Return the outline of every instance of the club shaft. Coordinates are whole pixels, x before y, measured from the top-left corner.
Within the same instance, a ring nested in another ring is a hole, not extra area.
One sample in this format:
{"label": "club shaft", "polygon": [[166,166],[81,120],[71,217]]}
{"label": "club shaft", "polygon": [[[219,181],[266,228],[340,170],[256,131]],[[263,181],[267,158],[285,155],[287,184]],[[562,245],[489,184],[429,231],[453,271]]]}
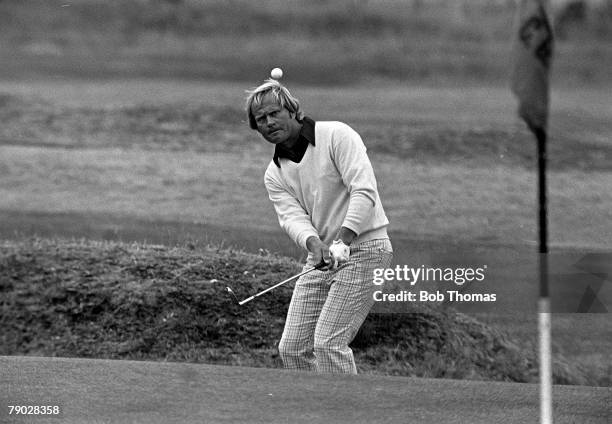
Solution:
{"label": "club shaft", "polygon": [[[280,286],[295,279],[300,277],[313,271],[321,268],[320,266],[316,266],[311,268],[293,276],[262,291],[241,301],[238,302],[239,305],[242,305]],[[335,272],[349,265],[349,263],[345,263],[336,269]],[[361,259],[352,263],[359,263],[364,261],[367,259]]]}
{"label": "club shaft", "polygon": [[317,269],[318,268],[314,267],[295,275],[264,290],[244,300],[239,302],[239,305],[242,305],[252,300],[257,297],[262,295],[284,284],[311,272]]}

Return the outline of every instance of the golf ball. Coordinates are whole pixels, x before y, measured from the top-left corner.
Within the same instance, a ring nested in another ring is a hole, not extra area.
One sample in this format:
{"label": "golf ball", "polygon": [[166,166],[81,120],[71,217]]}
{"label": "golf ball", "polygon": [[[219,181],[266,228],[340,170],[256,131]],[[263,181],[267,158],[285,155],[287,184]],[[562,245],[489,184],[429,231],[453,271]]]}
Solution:
{"label": "golf ball", "polygon": [[275,79],[279,79],[283,76],[283,72],[281,68],[273,68],[271,72],[271,77]]}

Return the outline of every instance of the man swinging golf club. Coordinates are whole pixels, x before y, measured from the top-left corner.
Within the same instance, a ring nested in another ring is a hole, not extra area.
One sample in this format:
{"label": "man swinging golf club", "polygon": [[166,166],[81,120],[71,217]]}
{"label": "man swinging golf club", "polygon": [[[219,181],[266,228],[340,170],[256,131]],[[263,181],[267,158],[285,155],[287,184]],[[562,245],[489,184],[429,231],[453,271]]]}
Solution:
{"label": "man swinging golf club", "polygon": [[273,157],[265,172],[264,182],[281,226],[295,243],[308,251],[308,257],[304,269],[312,268],[323,260],[329,265],[300,277],[296,282],[279,348],[280,356],[286,368],[331,373],[357,373],[352,351],[349,346],[373,305],[373,269],[389,267],[392,259],[392,247],[386,231],[389,222],[382,207],[373,170],[361,138],[352,128],[341,122],[314,121],[303,115],[298,101],[278,80],[268,79],[260,86],[247,92],[246,110],[250,127],[275,146]]}

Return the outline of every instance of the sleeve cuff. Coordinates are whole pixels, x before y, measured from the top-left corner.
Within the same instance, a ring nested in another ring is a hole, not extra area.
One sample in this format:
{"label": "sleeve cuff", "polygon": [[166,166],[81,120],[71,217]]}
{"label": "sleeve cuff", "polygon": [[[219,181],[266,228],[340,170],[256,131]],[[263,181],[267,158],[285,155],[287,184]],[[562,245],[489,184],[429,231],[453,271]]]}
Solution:
{"label": "sleeve cuff", "polygon": [[305,250],[308,251],[307,244],[306,246],[306,242],[311,236],[318,237],[320,236],[314,231],[305,231],[297,235],[296,240],[295,240],[297,245],[301,247]]}
{"label": "sleeve cuff", "polygon": [[362,194],[356,194],[351,197],[348,210],[342,225],[359,235],[362,231],[364,224],[366,224],[372,215],[374,208],[374,203],[372,199],[366,195]]}

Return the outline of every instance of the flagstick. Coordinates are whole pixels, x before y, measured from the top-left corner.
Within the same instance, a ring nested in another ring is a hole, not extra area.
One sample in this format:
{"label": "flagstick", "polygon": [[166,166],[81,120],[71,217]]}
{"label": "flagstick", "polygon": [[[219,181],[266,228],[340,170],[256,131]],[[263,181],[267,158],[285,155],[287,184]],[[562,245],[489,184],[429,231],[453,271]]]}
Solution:
{"label": "flagstick", "polygon": [[545,424],[552,424],[552,375],[551,352],[551,324],[550,303],[548,283],[548,256],[547,233],[547,208],[546,185],[546,131],[542,128],[532,128],[537,139],[538,149],[539,199],[539,261],[540,293],[538,305],[539,351],[540,373],[540,423]]}
{"label": "flagstick", "polygon": [[539,233],[539,268],[540,290],[538,305],[538,323],[540,378],[540,423],[545,424],[552,424],[552,376],[551,343],[551,319],[548,280],[547,214],[546,205],[546,130],[549,107],[549,77],[554,41],[552,29],[546,12],[548,0],[521,0],[517,13],[518,32],[515,41],[516,63],[514,67],[510,87],[519,100],[519,115],[527,124],[536,137],[538,149]]}

